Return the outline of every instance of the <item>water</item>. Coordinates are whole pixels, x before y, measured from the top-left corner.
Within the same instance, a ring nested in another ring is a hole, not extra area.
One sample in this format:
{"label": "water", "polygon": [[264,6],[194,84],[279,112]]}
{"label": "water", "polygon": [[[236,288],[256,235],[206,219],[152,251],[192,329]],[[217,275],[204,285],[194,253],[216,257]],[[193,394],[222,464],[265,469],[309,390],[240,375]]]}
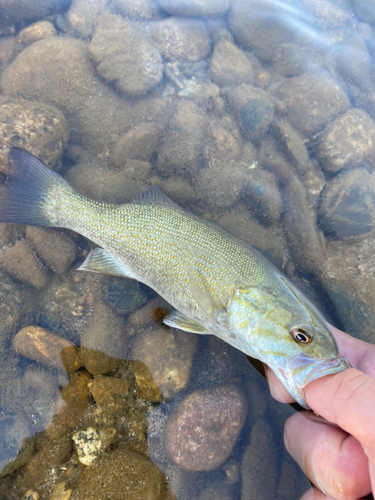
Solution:
{"label": "water", "polygon": [[[51,0],[48,8],[36,0],[26,4],[20,0],[0,6],[0,169],[6,173],[6,156],[10,146],[24,147],[61,173],[80,192],[98,200],[118,203],[129,202],[152,185],[160,185],[167,195],[183,207],[218,223],[261,251],[323,309],[328,320],[355,336],[374,344],[374,218],[375,112],[373,95],[374,13],[372,2],[353,0],[310,2],[240,0],[194,3],[185,2],[120,0],[73,3]],[[295,410],[272,400],[265,380],[245,356],[219,340],[168,329],[160,324],[169,307],[151,291],[130,281],[74,271],[94,245],[75,234],[64,231],[1,224],[0,435],[0,498],[83,499],[96,497],[204,500],[298,499],[310,484],[285,450],[282,439],[284,422]],[[173,443],[183,404],[190,417],[181,428],[201,432],[195,455],[183,440]]]}

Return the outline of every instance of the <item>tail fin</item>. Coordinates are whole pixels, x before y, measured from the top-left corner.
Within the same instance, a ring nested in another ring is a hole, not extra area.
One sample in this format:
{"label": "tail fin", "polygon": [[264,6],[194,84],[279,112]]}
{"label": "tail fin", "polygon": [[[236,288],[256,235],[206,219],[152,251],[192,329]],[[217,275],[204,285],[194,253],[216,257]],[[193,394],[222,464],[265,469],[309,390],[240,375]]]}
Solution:
{"label": "tail fin", "polygon": [[35,225],[42,226],[50,226],[54,225],[48,218],[44,206],[46,197],[50,189],[57,184],[67,184],[65,180],[30,153],[20,148],[11,148],[9,155],[9,176],[5,182],[0,187],[0,221],[4,222]]}

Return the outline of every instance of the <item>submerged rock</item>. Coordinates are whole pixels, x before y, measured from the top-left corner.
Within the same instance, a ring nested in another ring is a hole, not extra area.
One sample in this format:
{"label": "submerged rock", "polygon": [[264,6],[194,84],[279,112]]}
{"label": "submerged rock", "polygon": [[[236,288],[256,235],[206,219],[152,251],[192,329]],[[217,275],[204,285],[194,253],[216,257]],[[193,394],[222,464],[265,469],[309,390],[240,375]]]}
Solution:
{"label": "submerged rock", "polygon": [[365,112],[359,109],[352,109],[341,116],[325,128],[319,142],[318,150],[322,168],[331,173],[336,172],[346,167],[355,167],[359,165],[369,156],[375,152],[375,123]]}
{"label": "submerged rock", "polygon": [[68,140],[69,136],[67,121],[63,114],[57,109],[44,103],[30,102],[22,100],[17,100],[14,102],[9,102],[0,106],[0,156],[1,170],[7,172],[6,167],[8,159],[8,152],[11,147],[20,147],[29,151],[40,159],[51,168],[55,167],[61,158],[63,150]]}
{"label": "submerged rock", "polygon": [[350,171],[345,171],[341,173],[328,182],[322,192],[318,215],[318,222],[325,234],[339,238],[345,238],[367,234],[372,230],[375,216],[375,175],[362,168],[358,168]]}
{"label": "submerged rock", "polygon": [[211,42],[207,30],[203,21],[188,19],[181,19],[177,17],[171,17],[167,19],[156,23],[151,28],[151,32],[164,58],[169,59],[185,60],[192,62],[201,60],[205,58],[211,49]]}
{"label": "submerged rock", "polygon": [[321,74],[317,75],[306,74],[291,78],[281,86],[280,93],[286,107],[286,115],[291,125],[297,130],[305,136],[310,137],[316,133],[321,131],[325,126],[335,118],[346,111],[350,108],[350,102],[347,96],[339,86],[331,79]]}
{"label": "submerged rock", "polygon": [[174,0],[159,0],[159,3],[163,9],[171,15],[193,17],[216,17],[225,15],[230,6],[230,0],[186,0],[183,2],[177,2]]}
{"label": "submerged rock", "polygon": [[225,86],[240,85],[243,83],[251,84],[253,80],[253,69],[250,61],[243,52],[232,43],[224,40],[216,44],[210,64],[210,75],[213,82],[220,86]]}
{"label": "submerged rock", "polygon": [[42,39],[57,35],[56,29],[52,23],[48,21],[40,21],[30,25],[26,28],[20,31],[17,37],[17,41],[26,45],[30,45],[35,42]]}
{"label": "submerged rock", "polygon": [[246,401],[240,389],[234,385],[222,385],[196,391],[187,396],[179,405],[169,418],[164,431],[164,442],[166,450],[171,460],[184,469],[195,471],[207,471],[218,467],[231,453],[246,419]]}
{"label": "submerged rock", "polygon": [[162,59],[156,47],[152,46],[140,29],[138,25],[119,16],[107,14],[102,14],[99,18],[97,26],[89,48],[89,53],[95,64],[98,72],[105,80],[114,84],[118,90],[128,97],[138,98],[144,95],[161,82],[163,71]]}

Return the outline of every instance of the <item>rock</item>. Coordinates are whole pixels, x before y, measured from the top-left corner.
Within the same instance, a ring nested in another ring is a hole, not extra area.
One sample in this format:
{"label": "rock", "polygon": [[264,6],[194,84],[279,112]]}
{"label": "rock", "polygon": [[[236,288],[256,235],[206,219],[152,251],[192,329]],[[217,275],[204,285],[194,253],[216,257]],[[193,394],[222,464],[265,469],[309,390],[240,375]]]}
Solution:
{"label": "rock", "polygon": [[351,106],[347,96],[343,91],[334,81],[323,75],[309,75],[298,76],[288,79],[287,83],[283,84],[280,89],[280,93],[286,107],[286,113],[288,120],[293,127],[305,136],[309,138],[321,130],[331,121],[348,110]]}
{"label": "rock", "polygon": [[272,58],[273,66],[276,72],[283,76],[290,77],[299,75],[302,73],[307,72],[312,65],[311,62],[312,56],[308,57],[304,48],[299,46],[296,44],[285,42],[287,43],[282,43],[276,48]]}
{"label": "rock", "polygon": [[103,498],[108,497],[114,500],[134,500],[138,499],[157,500],[164,500],[166,497],[166,492],[165,479],[163,473],[147,458],[132,450],[127,446],[122,446],[103,455],[99,459],[94,461],[90,467],[86,467],[78,479],[75,494],[82,500],[90,500],[94,498]]}
{"label": "rock", "polygon": [[339,73],[344,80],[352,83],[366,90],[371,83],[371,74],[372,70],[371,61],[371,57],[367,49],[365,41],[360,36],[355,36],[353,37],[347,37],[340,43],[336,44],[334,51],[335,63],[337,69]]}
{"label": "rock", "polygon": [[274,99],[269,93],[259,88],[244,84],[229,91],[227,97],[230,109],[238,125],[246,137],[252,141],[259,141],[264,135],[268,133],[274,114]]}
{"label": "rock", "polygon": [[[145,182],[144,183],[149,181],[151,171],[152,167],[151,163],[145,161],[133,160],[135,159],[127,161],[124,165],[122,165],[121,169],[124,173],[124,179],[132,179]],[[146,185],[145,188],[146,191]]]}
{"label": "rock", "polygon": [[20,147],[29,151],[40,159],[51,168],[54,168],[60,160],[65,146],[69,137],[67,122],[65,118],[61,112],[55,108],[42,103],[30,102],[18,100],[15,102],[9,102],[0,106],[0,161],[4,166],[0,169],[5,171],[8,158],[9,149],[13,146]]}
{"label": "rock", "polygon": [[[189,382],[192,364],[197,345],[197,339],[196,335],[185,332],[177,331],[173,332],[165,327],[149,328],[142,335],[138,333],[134,340],[131,352],[131,359],[140,361],[148,367],[155,383],[165,398],[169,399],[173,397],[185,388]],[[161,350],[159,346],[163,346]]]}
{"label": "rock", "polygon": [[28,26],[19,32],[17,37],[17,41],[24,44],[28,46],[37,41],[46,38],[53,36],[56,36],[57,32],[54,26],[51,22],[47,21],[40,21],[35,23]]}
{"label": "rock", "polygon": [[16,96],[31,100],[41,100],[60,109],[68,120],[70,129],[74,129],[74,134],[71,138],[71,143],[81,145],[93,154],[103,152],[105,156],[116,138],[138,124],[153,120],[158,116],[158,121],[162,126],[167,118],[165,112],[167,100],[155,99],[143,100],[138,103],[131,103],[123,99],[114,88],[106,83],[98,76],[94,65],[88,55],[88,45],[83,41],[68,37],[51,37],[34,43],[21,52],[5,71],[1,83],[1,92],[7,96]]}
{"label": "rock", "polygon": [[192,62],[202,60],[207,56],[211,49],[211,41],[204,23],[201,21],[189,19],[187,20],[175,17],[171,17],[167,19],[156,23],[151,28],[151,32],[164,58],[171,60],[175,59],[180,60],[184,60]]}
{"label": "rock", "polygon": [[282,206],[281,199],[275,177],[267,171],[259,169],[250,170],[250,174],[243,186],[242,191],[242,197],[245,204],[252,212],[257,220],[261,223],[266,226],[276,222],[280,217],[281,210]]}
{"label": "rock", "polygon": [[302,0],[301,5],[302,9],[305,9],[305,14],[309,23],[321,28],[338,28],[348,21],[351,17],[352,14],[342,8],[337,4],[328,0],[320,0],[318,3],[314,0]]}
{"label": "rock", "polygon": [[170,14],[175,16],[198,17],[215,17],[224,16],[230,7],[230,0],[188,0],[184,2],[176,2],[173,0],[159,0],[159,3],[164,10]]}
{"label": "rock", "polygon": [[251,63],[244,53],[232,43],[228,41],[221,41],[216,44],[210,64],[210,75],[213,82],[220,86],[224,86],[241,85],[242,83],[251,84],[253,80],[253,69]]}
{"label": "rock", "polygon": [[97,26],[89,48],[89,53],[95,64],[98,72],[106,81],[114,84],[117,89],[127,97],[138,98],[144,95],[160,83],[163,75],[162,59],[156,47],[152,46],[137,25],[118,16],[103,13],[99,18]]}
{"label": "rock", "polygon": [[287,157],[291,162],[295,168],[298,175],[303,178],[309,168],[309,155],[303,139],[300,135],[288,122],[282,120],[276,124],[274,130],[275,135],[281,144],[284,151]]}
{"label": "rock", "polygon": [[[87,161],[83,162],[76,165],[70,169],[66,176],[66,180],[81,194],[89,198],[108,203],[113,203],[118,204],[131,202],[143,192],[148,189],[149,184],[141,180],[137,174],[133,174],[135,165],[130,163],[128,167],[124,166],[120,171],[116,171],[107,167],[100,162],[94,160],[93,162]],[[143,166],[143,172],[148,171],[149,168],[148,164]]]}
{"label": "rock", "polygon": [[114,311],[101,302],[98,301],[93,304],[93,311],[87,323],[87,327],[82,334],[80,351],[83,364],[89,372],[95,376],[108,373],[114,370],[119,366],[121,359],[125,359],[127,351],[127,335],[124,323],[122,318],[113,312]]}
{"label": "rock", "polygon": [[159,144],[162,132],[162,128],[155,124],[145,123],[131,130],[121,137],[115,145],[112,154],[114,165],[118,168],[122,167],[131,159],[136,159],[142,161],[149,162],[152,156],[156,150]]}
{"label": "rock", "polygon": [[241,390],[234,385],[223,385],[195,391],[186,397],[179,405],[169,418],[164,431],[164,443],[167,452],[172,461],[184,469],[196,471],[206,471],[214,469],[224,462],[231,453],[246,419],[246,402]]}
{"label": "rock", "polygon": [[286,7],[282,3],[277,5],[270,0],[232,0],[231,9],[228,16],[228,22],[231,31],[238,43],[246,49],[254,51],[254,55],[259,58],[266,61],[272,60],[276,49],[284,42],[289,41],[291,34],[291,28],[288,28],[283,20],[288,15],[285,11]]}
{"label": "rock", "polygon": [[108,377],[100,375],[97,375],[93,381],[88,384],[88,387],[96,403],[99,405],[102,403],[105,398],[112,397],[118,395],[122,395],[126,394],[129,389],[130,385],[129,381],[121,378]]}
{"label": "rock", "polygon": [[65,274],[68,270],[75,259],[77,255],[77,249],[75,244],[68,235],[63,232],[49,228],[48,229],[34,226],[27,226],[26,231],[26,238],[32,242],[38,254],[47,266],[51,268],[55,272],[59,274]]}
{"label": "rock", "polygon": [[232,160],[229,164],[224,160],[218,159],[210,162],[210,167],[202,169],[195,179],[195,191],[196,201],[203,209],[208,210],[216,215],[222,215],[223,211],[235,205],[240,200],[242,186],[247,180],[249,171],[248,165],[243,162]]}
{"label": "rock", "polygon": [[71,489],[66,489],[68,485],[64,482],[59,482],[61,483],[58,483],[54,486],[51,498],[51,500],[69,500],[72,494],[73,490]]}
{"label": "rock", "polygon": [[22,320],[32,319],[28,317],[32,308],[32,299],[27,291],[18,286],[8,277],[2,273],[0,273],[0,343],[1,349],[7,340],[10,333],[15,331]]}
{"label": "rock", "polygon": [[352,109],[342,115],[326,127],[320,139],[318,149],[320,159],[322,168],[329,172],[336,172],[346,167],[355,167],[363,163],[366,158],[375,152],[375,123],[365,112],[359,109]]}
{"label": "rock", "polygon": [[48,283],[48,276],[43,265],[28,244],[26,240],[21,240],[5,252],[2,258],[2,266],[5,271],[15,278],[30,285],[31,285],[39,290],[45,288]]}
{"label": "rock", "polygon": [[271,428],[264,418],[255,423],[251,431],[249,443],[243,456],[241,471],[242,471],[242,489],[241,500],[257,500],[260,498],[263,500],[273,500],[277,498],[276,494],[278,479],[277,469],[278,464],[276,451]]}
{"label": "rock", "polygon": [[105,301],[120,314],[127,314],[144,306],[148,301],[153,299],[157,295],[154,291],[142,283],[132,279],[121,278],[113,276],[108,277],[107,286],[103,286],[102,296]]}
{"label": "rock", "polygon": [[41,18],[58,12],[68,5],[68,0],[50,0],[47,2],[44,0],[36,0],[31,3],[27,0],[2,0],[0,8],[0,19],[5,19],[8,24],[15,21],[20,21],[24,20]]}
{"label": "rock", "polygon": [[71,31],[72,36],[77,37],[78,33],[82,38],[91,38],[93,32],[97,24],[99,16],[106,10],[107,0],[73,0],[68,11],[65,16],[65,22],[67,25],[63,31]]}
{"label": "rock", "polygon": [[135,3],[134,0],[112,0],[111,5],[115,12],[122,15],[123,17],[133,19],[155,19],[161,17],[160,7],[155,0],[138,0]]}
{"label": "rock", "polygon": [[186,100],[181,100],[177,104],[175,113],[164,136],[164,139],[158,150],[158,157],[156,163],[157,171],[162,177],[176,176],[185,177],[194,175],[199,169],[201,165],[202,144],[204,141],[206,121],[205,115],[199,107],[193,102]]}
{"label": "rock", "polygon": [[77,450],[78,457],[80,462],[85,465],[91,465],[98,457],[100,453],[102,445],[99,433],[94,429],[94,428],[90,427],[85,430],[81,430],[73,434],[73,439],[75,443]]}
{"label": "rock", "polygon": [[150,369],[146,365],[140,361],[134,360],[132,363],[134,374],[139,392],[140,397],[155,402],[160,402],[162,399],[162,395],[152,376]]}
{"label": "rock", "polygon": [[322,193],[318,216],[318,222],[324,233],[341,239],[366,234],[372,230],[375,216],[375,176],[363,168],[358,168],[353,170],[342,172],[327,183]]}
{"label": "rock", "polygon": [[0,78],[2,75],[2,73],[10,63],[16,56],[19,49],[15,36],[2,36],[0,39]]}
{"label": "rock", "polygon": [[19,331],[13,339],[13,347],[17,352],[17,353],[46,367],[59,370],[61,372],[65,373],[65,367],[61,360],[61,353],[63,350],[71,348],[73,344],[67,340],[57,336],[50,332],[38,326],[27,326]]}
{"label": "rock", "polygon": [[166,179],[160,179],[155,183],[160,186],[164,193],[180,206],[185,207],[190,204],[194,202],[196,197],[195,192],[193,188],[189,182],[185,180],[180,177],[173,177]]}

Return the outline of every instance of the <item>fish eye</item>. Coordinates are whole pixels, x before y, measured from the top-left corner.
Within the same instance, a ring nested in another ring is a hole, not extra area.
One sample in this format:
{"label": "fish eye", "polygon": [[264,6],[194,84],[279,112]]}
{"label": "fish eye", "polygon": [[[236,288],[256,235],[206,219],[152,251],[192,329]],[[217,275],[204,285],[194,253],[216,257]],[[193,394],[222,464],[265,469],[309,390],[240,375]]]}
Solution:
{"label": "fish eye", "polygon": [[290,333],[291,335],[297,343],[303,344],[307,344],[312,342],[313,338],[312,334],[308,332],[305,328],[299,326],[295,326],[290,329]]}

